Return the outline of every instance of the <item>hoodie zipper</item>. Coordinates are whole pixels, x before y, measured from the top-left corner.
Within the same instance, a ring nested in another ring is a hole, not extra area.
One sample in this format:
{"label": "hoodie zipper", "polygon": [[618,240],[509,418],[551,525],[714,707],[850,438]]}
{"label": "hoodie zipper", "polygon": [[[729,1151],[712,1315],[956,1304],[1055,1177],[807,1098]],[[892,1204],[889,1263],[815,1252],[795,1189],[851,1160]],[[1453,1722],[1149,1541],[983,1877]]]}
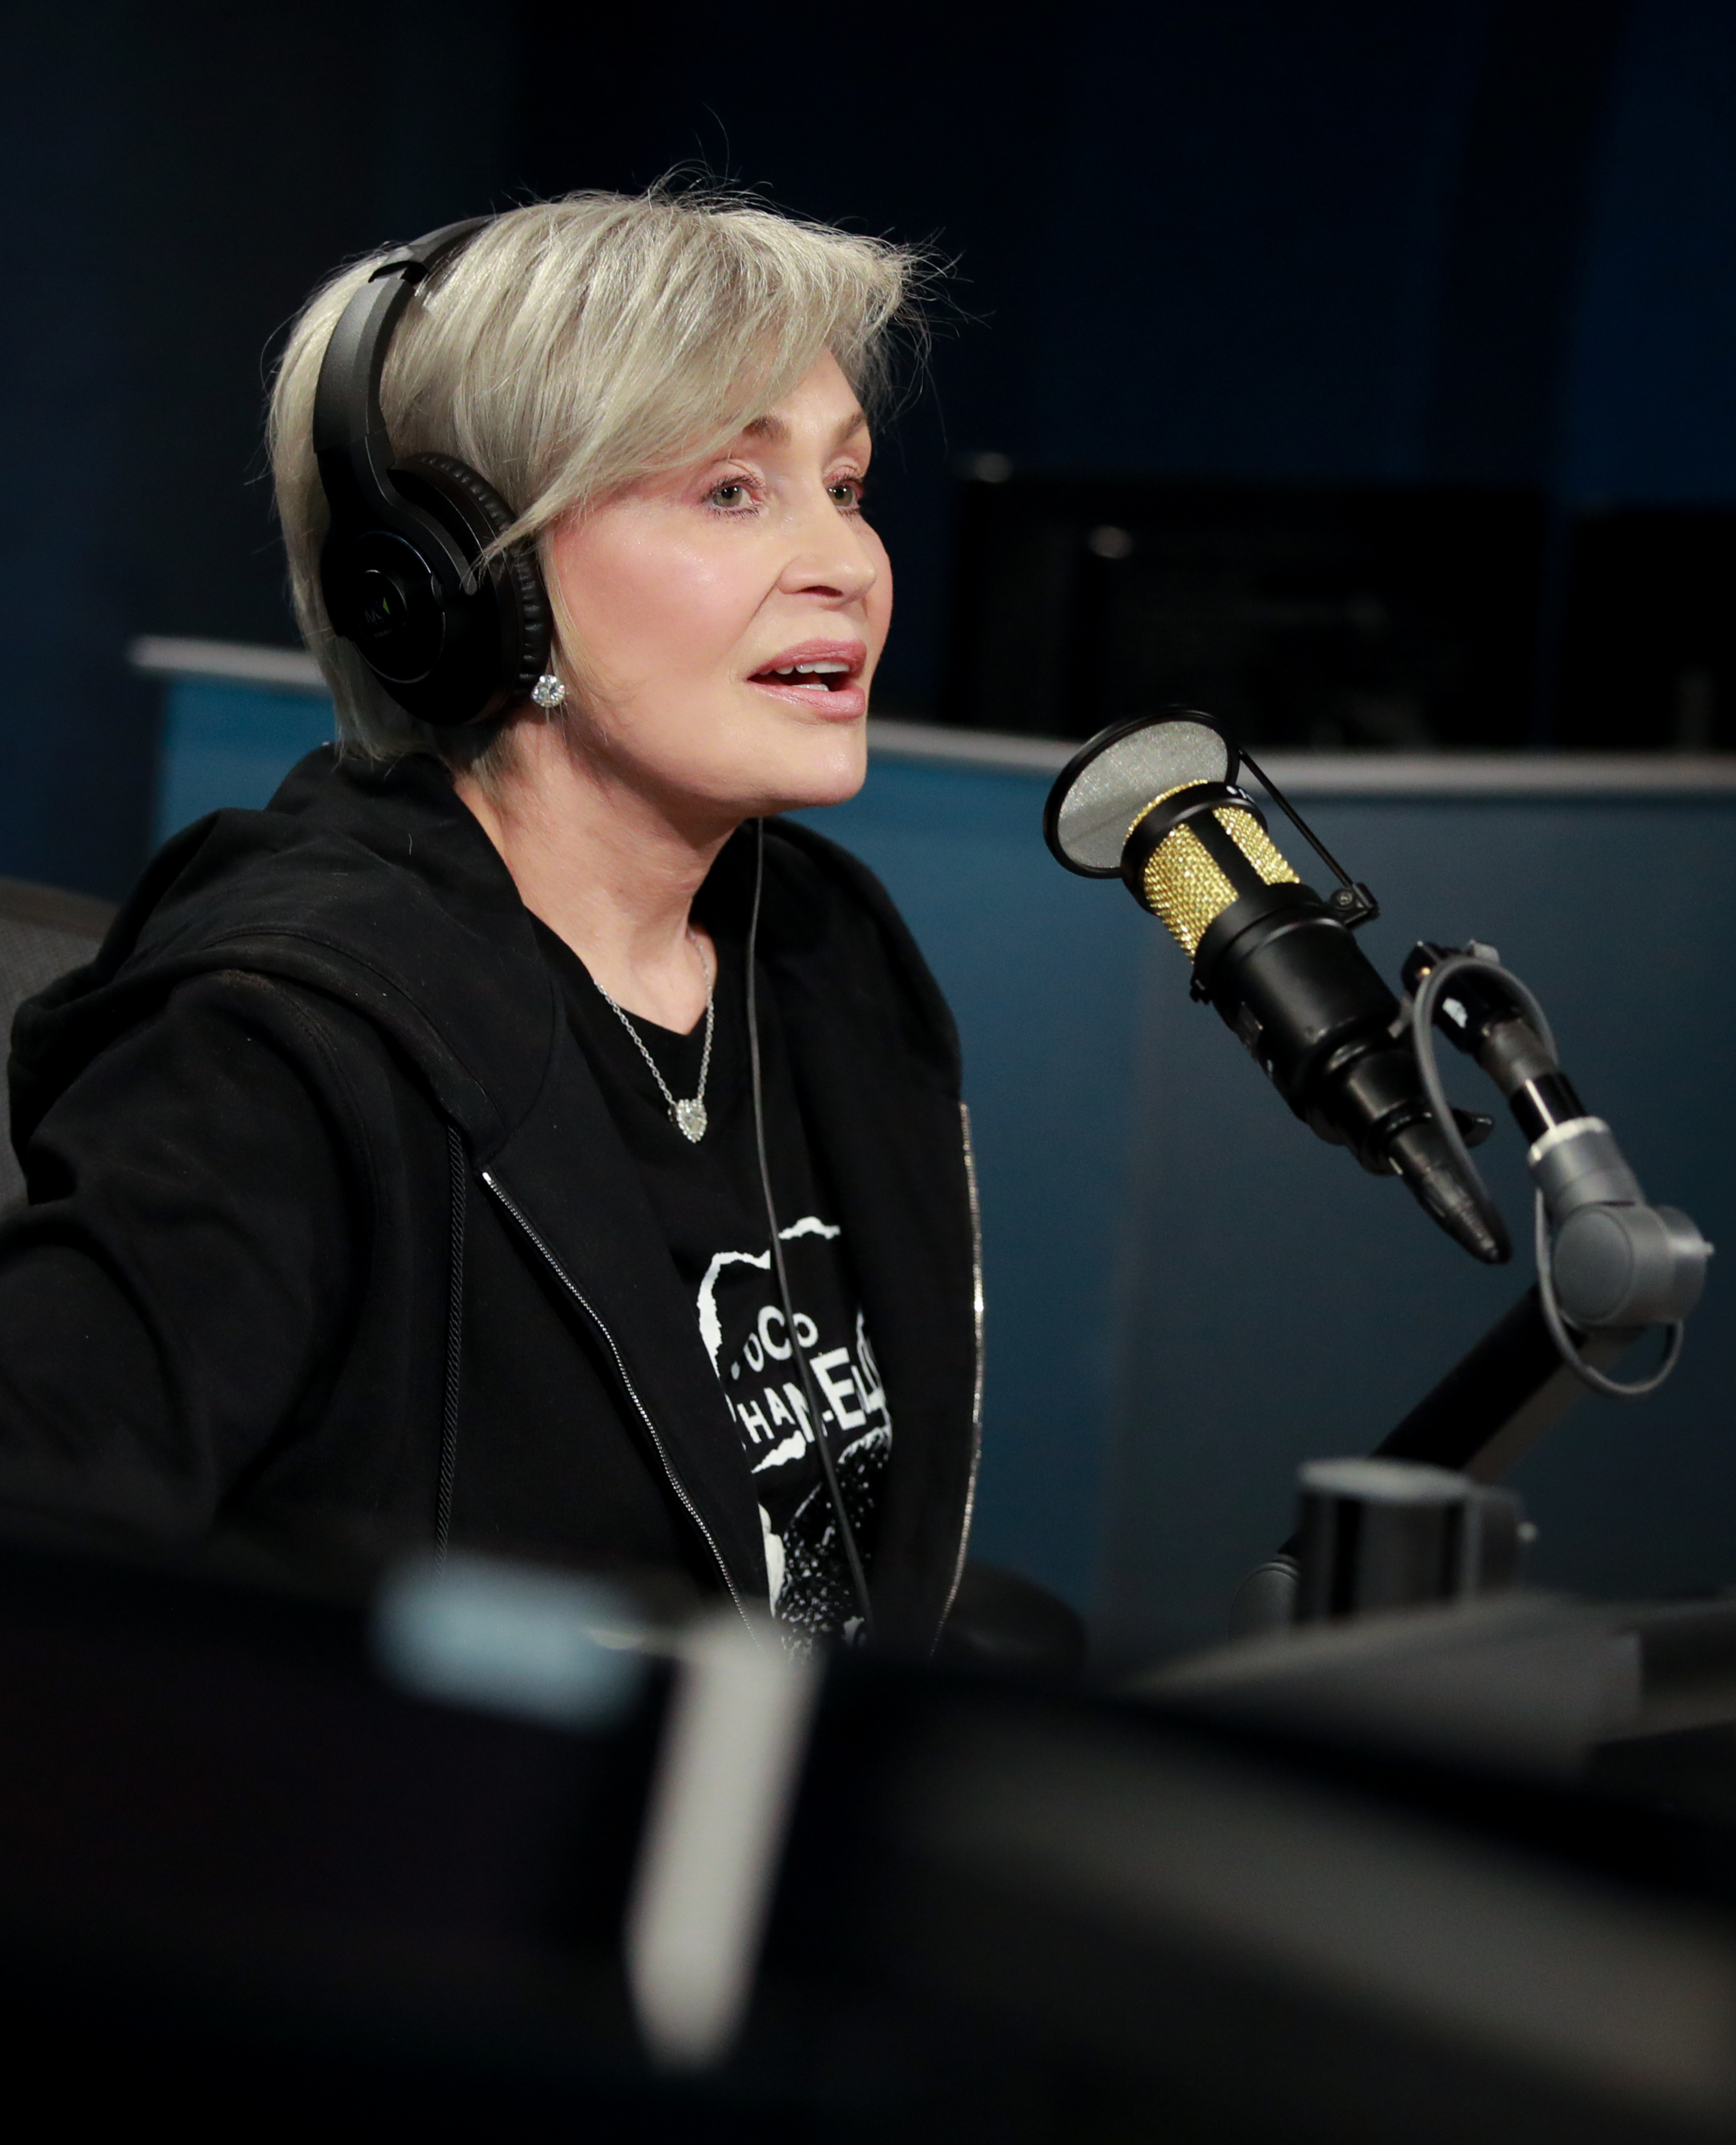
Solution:
{"label": "hoodie zipper", "polygon": [[710,1531],[671,1464],[665,1448],[649,1414],[632,1381],[623,1354],[609,1328],[560,1263],[532,1222],[488,1169],[480,1172],[482,1182],[543,1259],[551,1272],[573,1297],[609,1349],[623,1388],[638,1412],[673,1491],[706,1543],[736,1609],[751,1632],[754,1627],[733,1577]]}
{"label": "hoodie zipper", "polygon": [[941,1620],[943,1630],[956,1600],[966,1563],[981,1456],[984,1363],[984,1296],[980,1208],[970,1116],[967,1104],[962,1101],[959,1105],[972,1242],[972,1308],[974,1337],[974,1370],[972,1461],[957,1562]]}

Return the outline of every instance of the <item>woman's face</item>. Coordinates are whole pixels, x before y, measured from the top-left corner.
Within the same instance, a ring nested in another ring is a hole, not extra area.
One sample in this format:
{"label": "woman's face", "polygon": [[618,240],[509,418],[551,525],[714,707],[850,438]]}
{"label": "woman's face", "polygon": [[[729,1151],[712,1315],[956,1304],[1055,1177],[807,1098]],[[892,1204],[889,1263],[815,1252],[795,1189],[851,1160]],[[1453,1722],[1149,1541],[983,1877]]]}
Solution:
{"label": "woman's face", "polygon": [[671,475],[644,480],[557,532],[550,560],[593,689],[571,719],[575,743],[605,772],[689,820],[731,822],[762,812],[838,802],[853,794],[864,778],[867,691],[886,637],[893,602],[889,561],[860,503],[871,450],[868,427],[846,378],[828,354],[784,401],[747,428],[726,451]]}

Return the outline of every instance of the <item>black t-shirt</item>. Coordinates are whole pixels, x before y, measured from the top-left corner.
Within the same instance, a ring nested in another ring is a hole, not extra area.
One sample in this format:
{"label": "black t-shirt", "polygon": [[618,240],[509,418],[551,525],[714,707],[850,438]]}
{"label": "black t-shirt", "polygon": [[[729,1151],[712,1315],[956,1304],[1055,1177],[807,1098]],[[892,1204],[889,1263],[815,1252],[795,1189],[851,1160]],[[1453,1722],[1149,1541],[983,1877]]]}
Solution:
{"label": "black t-shirt", "polygon": [[[736,1426],[764,1533],[771,1606],[792,1648],[804,1650],[825,1635],[853,1635],[858,1612],[813,1439],[773,1269],[754,1134],[744,1003],[744,949],[741,933],[702,895],[694,913],[710,932],[718,956],[711,1061],[704,1096],[708,1127],[697,1144],[683,1134],[632,1038],[572,950],[539,921],[535,926],[577,1043],[584,1053],[649,1196]],[[878,1491],[891,1450],[892,1425],[835,1207],[807,1135],[773,1002],[760,993],[761,1053],[767,1149],[798,1344],[809,1361],[843,1498],[860,1553],[871,1570]],[[692,1097],[699,1088],[705,1023],[684,1037],[634,1015],[632,1023],[676,1099]]]}

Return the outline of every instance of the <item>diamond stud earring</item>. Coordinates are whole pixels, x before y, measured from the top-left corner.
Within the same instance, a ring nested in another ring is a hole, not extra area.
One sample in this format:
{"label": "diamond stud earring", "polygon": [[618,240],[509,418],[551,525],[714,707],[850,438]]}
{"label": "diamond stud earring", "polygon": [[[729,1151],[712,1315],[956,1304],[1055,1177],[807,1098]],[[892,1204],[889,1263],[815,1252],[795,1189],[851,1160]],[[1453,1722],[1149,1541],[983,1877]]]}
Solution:
{"label": "diamond stud earring", "polygon": [[563,703],[566,696],[566,686],[563,680],[551,673],[545,673],[539,677],[531,689],[530,698],[545,712],[551,712]]}

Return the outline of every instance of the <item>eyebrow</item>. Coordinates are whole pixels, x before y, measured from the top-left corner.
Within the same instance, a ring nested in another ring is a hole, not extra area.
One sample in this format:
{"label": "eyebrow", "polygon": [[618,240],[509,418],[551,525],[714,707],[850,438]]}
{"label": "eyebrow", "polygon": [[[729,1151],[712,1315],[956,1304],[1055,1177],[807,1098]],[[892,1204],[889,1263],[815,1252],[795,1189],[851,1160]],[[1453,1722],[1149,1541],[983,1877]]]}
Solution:
{"label": "eyebrow", "polygon": [[[769,412],[749,421],[742,429],[743,436],[763,439],[773,445],[787,445],[789,435],[788,426],[779,416]],[[840,423],[834,435],[834,444],[839,445],[868,426],[866,415],[859,407],[855,407]]]}

